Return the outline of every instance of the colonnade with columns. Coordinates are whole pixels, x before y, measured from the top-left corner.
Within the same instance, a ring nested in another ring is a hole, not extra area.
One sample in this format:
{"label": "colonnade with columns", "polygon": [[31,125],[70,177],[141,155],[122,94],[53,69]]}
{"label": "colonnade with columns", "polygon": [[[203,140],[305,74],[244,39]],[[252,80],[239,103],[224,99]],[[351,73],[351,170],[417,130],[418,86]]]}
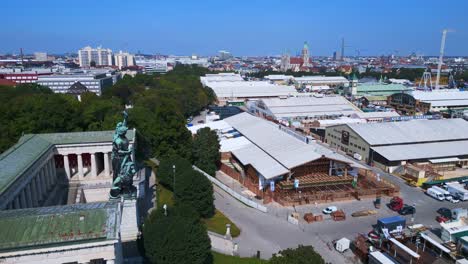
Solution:
{"label": "colonnade with columns", "polygon": [[29,177],[24,186],[15,196],[13,200],[11,200],[7,206],[7,209],[19,209],[37,207],[41,206],[48,198],[50,193],[53,189],[57,183],[55,160],[53,158],[49,158],[41,167],[36,170],[32,177]]}
{"label": "colonnade with columns", "polygon": [[[105,178],[109,178],[112,172],[111,156],[110,152],[88,152],[84,153],[65,153],[61,155],[63,158],[63,168],[68,180],[75,180],[96,179],[98,175],[102,175],[102,173]],[[86,160],[88,164],[85,164],[85,158]],[[72,164],[72,160],[74,164]]]}

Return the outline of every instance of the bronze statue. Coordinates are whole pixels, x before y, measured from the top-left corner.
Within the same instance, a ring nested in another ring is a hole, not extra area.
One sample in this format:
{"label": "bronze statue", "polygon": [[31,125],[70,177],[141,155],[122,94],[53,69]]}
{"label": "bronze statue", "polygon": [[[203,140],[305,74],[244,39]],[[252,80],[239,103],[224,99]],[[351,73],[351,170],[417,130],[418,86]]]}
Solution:
{"label": "bronze statue", "polygon": [[134,198],[136,194],[136,189],[133,185],[133,177],[137,171],[135,163],[132,159],[133,149],[129,145],[129,141],[126,136],[126,133],[128,129],[127,122],[128,115],[126,111],[123,112],[124,118],[123,122],[119,122],[116,127],[113,137],[112,162],[113,170],[113,182],[109,197],[116,199],[123,195],[126,198]]}
{"label": "bronze statue", "polygon": [[119,122],[116,127],[113,137],[113,144],[111,158],[112,158],[113,176],[113,181],[118,177],[122,162],[125,157],[132,153],[132,151],[129,147],[129,142],[127,138],[126,139],[126,134],[128,129],[127,125],[127,121],[128,115],[126,111],[123,111],[124,118],[123,122]]}

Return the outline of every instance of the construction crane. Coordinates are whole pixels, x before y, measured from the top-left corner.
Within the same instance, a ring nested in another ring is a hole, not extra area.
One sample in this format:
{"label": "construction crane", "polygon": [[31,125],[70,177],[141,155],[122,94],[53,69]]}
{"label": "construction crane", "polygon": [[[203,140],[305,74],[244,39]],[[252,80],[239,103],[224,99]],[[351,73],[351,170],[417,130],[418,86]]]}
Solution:
{"label": "construction crane", "polygon": [[345,40],[346,39],[342,38],[341,43],[341,49],[340,60],[343,61],[344,61],[345,48],[348,48],[353,46],[345,45]]}
{"label": "construction crane", "polygon": [[438,64],[437,75],[436,80],[435,89],[439,89],[440,88],[439,84],[440,80],[441,67],[442,67],[444,51],[445,47],[446,36],[449,31],[448,29],[444,29],[442,32],[442,37],[441,42],[439,59]]}

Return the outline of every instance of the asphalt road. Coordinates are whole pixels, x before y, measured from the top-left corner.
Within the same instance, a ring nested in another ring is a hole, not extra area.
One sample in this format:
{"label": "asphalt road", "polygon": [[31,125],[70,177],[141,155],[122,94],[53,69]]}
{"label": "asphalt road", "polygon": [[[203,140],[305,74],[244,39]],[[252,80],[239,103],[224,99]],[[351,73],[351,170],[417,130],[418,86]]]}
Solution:
{"label": "asphalt road", "polygon": [[[216,207],[228,216],[242,230],[241,234],[236,240],[239,244],[239,252],[241,256],[254,256],[259,249],[262,258],[268,258],[279,250],[291,247],[296,247],[300,244],[311,245],[330,263],[357,263],[351,252],[339,253],[332,248],[332,242],[343,237],[353,239],[360,233],[368,233],[376,223],[378,218],[397,215],[385,206],[391,198],[385,197],[382,201],[382,206],[377,215],[355,218],[351,217],[351,213],[359,210],[374,209],[373,200],[365,199],[358,201],[337,202],[329,204],[307,205],[295,207],[284,207],[274,204],[268,205],[268,213],[262,213],[241,203],[220,189],[215,186],[215,201]],[[411,215],[405,216],[408,224],[415,223],[423,224],[430,227],[436,228],[440,225],[435,221],[437,215],[436,210],[441,207],[446,207],[451,209],[461,207],[467,208],[468,201],[455,204],[446,201],[442,202],[429,197],[419,188],[409,186],[401,179],[375,168],[370,168],[374,171],[380,173],[381,177],[400,186],[400,195],[406,204],[417,206],[413,223]],[[287,215],[295,210],[300,213],[302,217],[305,212],[320,213],[322,209],[333,204],[347,213],[347,220],[338,222],[325,218],[323,222],[317,222],[308,224],[301,220],[299,226],[287,223]]]}

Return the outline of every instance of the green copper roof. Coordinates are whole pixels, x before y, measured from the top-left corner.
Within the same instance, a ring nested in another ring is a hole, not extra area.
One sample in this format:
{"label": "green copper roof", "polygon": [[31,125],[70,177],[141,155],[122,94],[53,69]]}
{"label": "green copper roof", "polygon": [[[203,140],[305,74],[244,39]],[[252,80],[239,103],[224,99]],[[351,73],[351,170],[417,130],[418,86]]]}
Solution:
{"label": "green copper roof", "polygon": [[394,93],[405,91],[410,91],[413,89],[400,84],[385,84],[379,83],[377,84],[359,84],[357,87],[357,93],[362,95],[365,94],[377,96],[378,95],[390,95]]}
{"label": "green copper roof", "polygon": [[118,203],[106,202],[108,203],[96,203],[78,204],[62,206],[0,211],[0,252],[5,251],[52,246],[81,243],[91,241],[112,240],[118,238]]}
{"label": "green copper roof", "polygon": [[[113,138],[114,131],[91,131],[89,132],[78,132],[60,133],[36,134],[40,136],[53,144],[58,145],[69,144],[86,143],[107,142],[111,142]],[[128,130],[126,135],[129,140],[133,140],[134,136],[134,130]]]}
{"label": "green copper roof", "polygon": [[36,135],[25,135],[12,147],[0,155],[0,194],[13,182],[40,157],[48,151],[48,150],[54,146],[48,141]]}
{"label": "green copper roof", "polygon": [[304,48],[307,49],[308,49],[308,44],[306,40],[304,43]]}
{"label": "green copper roof", "polygon": [[[111,142],[112,140],[114,131],[93,131],[89,132],[54,133],[42,134],[29,134],[22,136],[16,144],[0,155],[0,194],[7,189],[10,184],[12,183],[39,158],[50,149],[57,145],[71,144],[88,143],[94,143]],[[130,129],[127,133],[127,137],[130,141],[134,139],[134,131]]]}

